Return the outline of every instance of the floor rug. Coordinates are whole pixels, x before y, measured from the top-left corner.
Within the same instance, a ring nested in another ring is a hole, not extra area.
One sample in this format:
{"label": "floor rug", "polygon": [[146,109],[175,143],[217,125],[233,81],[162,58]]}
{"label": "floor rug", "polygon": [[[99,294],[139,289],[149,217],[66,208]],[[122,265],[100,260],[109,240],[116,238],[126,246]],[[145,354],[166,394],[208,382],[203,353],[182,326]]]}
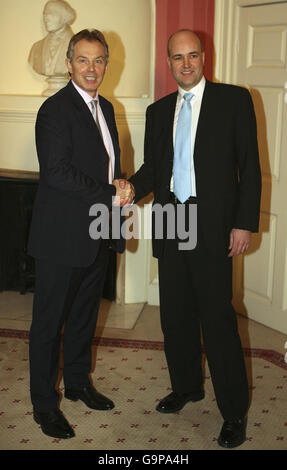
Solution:
{"label": "floor rug", "polygon": [[[89,450],[112,451],[145,450],[149,451],[168,450],[182,451],[193,450],[224,450],[217,445],[217,438],[222,425],[222,419],[218,410],[207,364],[205,362],[205,399],[195,403],[189,403],[178,413],[165,415],[156,412],[155,407],[159,400],[170,392],[170,383],[162,343],[145,341],[108,338],[95,338],[93,349],[94,357],[94,371],[91,377],[96,388],[114,401],[115,409],[105,412],[88,409],[82,402],[72,402],[62,397],[60,407],[75,431],[76,437],[67,440],[51,438],[43,434],[33,419],[29,393],[29,341],[27,332],[1,329],[0,337],[0,450]],[[282,355],[274,351],[249,349],[245,351],[250,386],[251,402],[248,418],[247,441],[237,450],[287,450],[287,366]],[[63,385],[60,381],[60,390],[63,394]]]}

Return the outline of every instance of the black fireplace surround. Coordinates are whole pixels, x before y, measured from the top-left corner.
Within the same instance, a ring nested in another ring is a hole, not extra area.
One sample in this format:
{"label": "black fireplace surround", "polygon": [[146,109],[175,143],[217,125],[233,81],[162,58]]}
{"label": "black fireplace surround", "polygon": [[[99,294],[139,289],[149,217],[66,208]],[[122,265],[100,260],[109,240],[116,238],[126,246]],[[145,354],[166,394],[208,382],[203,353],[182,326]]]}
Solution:
{"label": "black fireplace surround", "polygon": [[[33,292],[35,280],[34,259],[27,254],[27,243],[34,201],[38,185],[38,174],[33,172],[7,171],[0,171],[0,291],[9,290],[17,291],[21,294],[28,292]],[[109,265],[104,288],[103,297],[109,300],[115,300],[116,294],[116,253],[110,250],[110,256]]]}

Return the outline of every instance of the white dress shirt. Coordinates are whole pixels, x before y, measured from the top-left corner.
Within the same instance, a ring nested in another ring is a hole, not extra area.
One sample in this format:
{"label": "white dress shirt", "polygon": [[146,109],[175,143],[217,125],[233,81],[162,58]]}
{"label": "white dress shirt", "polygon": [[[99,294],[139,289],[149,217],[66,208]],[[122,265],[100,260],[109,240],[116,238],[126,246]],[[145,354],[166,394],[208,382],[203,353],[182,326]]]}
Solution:
{"label": "white dress shirt", "polygon": [[92,114],[93,110],[91,102],[95,100],[97,101],[97,113],[98,123],[100,126],[103,140],[107,153],[109,157],[109,182],[111,185],[114,178],[114,174],[115,158],[113,144],[111,136],[106,122],[102,111],[100,105],[98,97],[98,91],[95,98],[92,98],[87,92],[82,89],[72,80],[72,83],[87,105]]}
{"label": "white dress shirt", "polygon": [[[174,118],[173,133],[173,143],[175,143],[175,139],[177,123],[179,114],[182,104],[184,100],[183,95],[188,92],[192,92],[194,96],[192,98],[190,102],[192,109],[191,137],[191,185],[192,191],[191,196],[196,197],[196,182],[194,166],[194,161],[193,157],[196,134],[198,121],[201,107],[202,98],[205,86],[206,81],[204,75],[199,83],[194,87],[192,89],[187,91],[182,89],[181,87],[178,87],[178,93],[176,105]],[[171,177],[170,191],[173,191],[173,177]]]}

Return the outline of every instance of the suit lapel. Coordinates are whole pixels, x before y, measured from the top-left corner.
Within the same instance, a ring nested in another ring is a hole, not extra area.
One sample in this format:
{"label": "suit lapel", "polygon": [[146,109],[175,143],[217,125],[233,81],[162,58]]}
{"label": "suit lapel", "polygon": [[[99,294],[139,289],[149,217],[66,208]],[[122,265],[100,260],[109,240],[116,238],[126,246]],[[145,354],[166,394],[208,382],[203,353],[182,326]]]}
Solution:
{"label": "suit lapel", "polygon": [[207,156],[206,147],[209,141],[208,134],[210,138],[212,131],[212,121],[214,118],[214,110],[216,110],[216,104],[213,98],[214,94],[213,93],[212,82],[207,81],[206,79],[206,83],[203,95],[202,100],[198,122],[195,140],[194,153],[194,158],[195,170],[197,173],[199,162],[203,162],[203,159]]}
{"label": "suit lapel", "polygon": [[111,111],[111,107],[104,98],[99,95],[99,102],[107,125],[109,130],[113,145],[115,160],[114,177],[117,178],[121,177],[120,160],[120,150],[118,140],[118,135],[115,122],[114,119],[113,113]]}
{"label": "suit lapel", "polygon": [[115,127],[115,122],[114,124],[113,116],[110,111],[109,107],[103,98],[99,95],[99,102],[105,119],[112,139],[115,155],[116,156],[119,152],[119,148],[117,131]]}
{"label": "suit lapel", "polygon": [[156,137],[159,144],[159,148],[155,156],[158,162],[164,187],[169,187],[172,173],[174,150],[173,141],[173,126],[177,97],[178,93],[176,92],[165,97],[161,104],[160,111],[155,117],[152,126],[157,130]]}
{"label": "suit lapel", "polygon": [[81,122],[83,122],[86,128],[91,129],[97,136],[101,141],[101,137],[94,120],[92,115],[87,105],[73,85],[72,82],[69,82],[66,88],[70,98],[75,108],[77,115]]}
{"label": "suit lapel", "polygon": [[[67,90],[76,109],[80,122],[84,124],[84,126],[92,131],[97,141],[97,145],[102,146],[104,151],[108,155],[101,136],[97,126],[91,113],[87,105],[82,98],[73,85],[71,81],[67,85]],[[111,114],[106,104],[103,99],[99,96],[100,104],[110,132],[114,146],[115,156],[119,156],[119,148],[113,127],[112,123]]]}
{"label": "suit lapel", "polygon": [[167,104],[168,108],[167,117],[165,124],[166,129],[169,134],[171,129],[173,134],[173,129],[174,117],[177,99],[178,93],[176,92],[168,96],[170,98]]}
{"label": "suit lapel", "polygon": [[176,92],[168,96],[168,99],[166,104],[165,117],[162,122],[163,128],[164,136],[167,142],[168,154],[173,156],[174,149],[173,140],[173,133],[174,117],[176,105],[177,97],[178,93]]}

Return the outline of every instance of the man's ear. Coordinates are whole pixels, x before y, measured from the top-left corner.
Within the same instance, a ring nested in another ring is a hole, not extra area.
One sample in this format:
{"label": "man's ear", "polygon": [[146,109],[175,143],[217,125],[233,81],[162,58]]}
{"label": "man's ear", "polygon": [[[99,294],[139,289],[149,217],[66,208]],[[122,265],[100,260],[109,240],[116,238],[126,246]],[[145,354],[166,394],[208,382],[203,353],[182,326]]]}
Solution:
{"label": "man's ear", "polygon": [[67,58],[66,57],[65,62],[69,73],[73,72],[72,71],[72,67],[69,59]]}
{"label": "man's ear", "polygon": [[171,70],[171,62],[169,57],[167,57],[168,68],[169,67]]}

